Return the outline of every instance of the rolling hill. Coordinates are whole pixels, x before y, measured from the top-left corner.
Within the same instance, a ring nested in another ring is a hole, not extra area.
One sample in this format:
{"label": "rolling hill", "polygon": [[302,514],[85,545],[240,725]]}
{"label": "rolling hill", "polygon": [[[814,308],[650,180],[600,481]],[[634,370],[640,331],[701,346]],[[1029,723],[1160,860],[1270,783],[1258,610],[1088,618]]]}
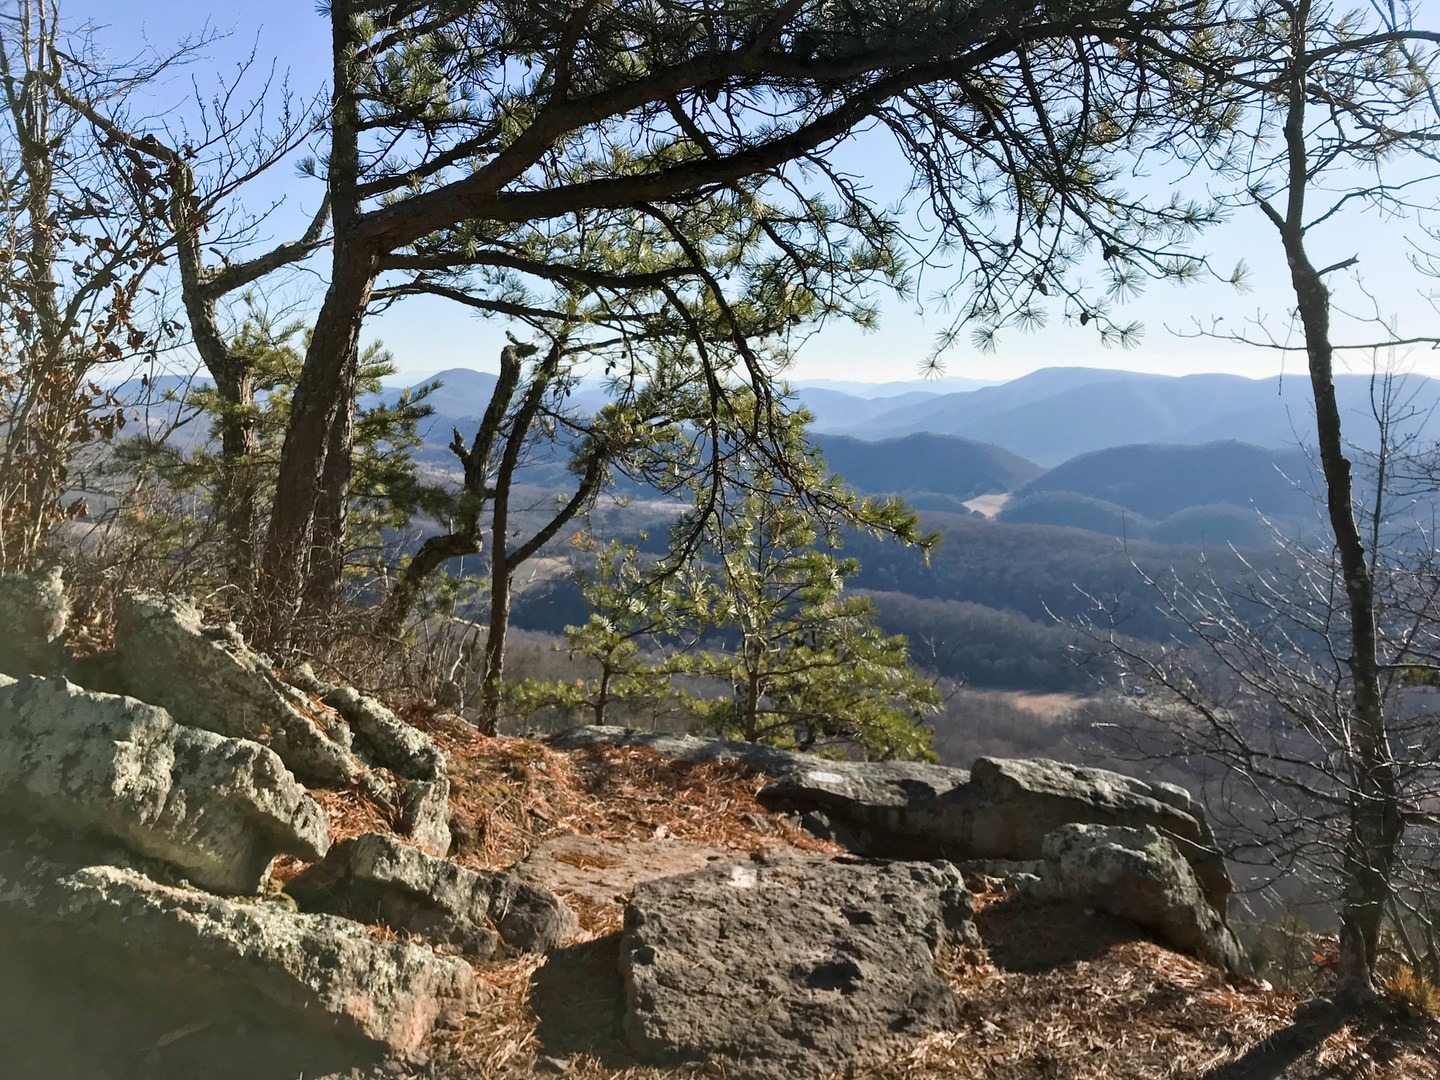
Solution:
{"label": "rolling hill", "polygon": [[1313,509],[1319,481],[1312,461],[1303,451],[1270,449],[1232,440],[1197,445],[1141,444],[1115,447],[1079,455],[1035,478],[1016,492],[1021,497],[1043,492],[1071,492],[1112,503],[1152,519],[1160,520],[1184,509],[1215,504],[1226,504],[1249,508],[1269,516],[1308,515]]}
{"label": "rolling hill", "polygon": [[1012,491],[1041,475],[1041,467],[999,447],[954,436],[920,433],[900,438],[870,442],[835,434],[821,434],[815,438],[830,468],[863,493],[912,495],[930,493],[953,497],[957,504],[978,495]]}

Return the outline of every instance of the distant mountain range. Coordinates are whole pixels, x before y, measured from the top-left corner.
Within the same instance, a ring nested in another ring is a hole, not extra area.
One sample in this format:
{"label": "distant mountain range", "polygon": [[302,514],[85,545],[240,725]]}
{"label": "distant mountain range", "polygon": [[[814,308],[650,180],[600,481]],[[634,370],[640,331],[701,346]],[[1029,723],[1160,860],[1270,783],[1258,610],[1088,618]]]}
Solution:
{"label": "distant mountain range", "polygon": [[[1173,377],[1084,368],[1051,368],[999,385],[961,379],[864,384],[817,380],[797,385],[793,400],[815,415],[812,431],[832,470],[864,494],[900,494],[921,510],[970,514],[978,509],[1002,522],[1067,526],[1168,543],[1264,543],[1272,525],[1293,533],[1314,529],[1319,481],[1309,452],[1313,431],[1309,381],[1299,376],[1253,380],[1227,375]],[[496,385],[494,373],[452,368],[431,378],[442,385],[427,398],[435,414],[426,431],[422,460],[444,469],[455,465],[448,448],[452,429],[473,433]],[[1365,484],[1364,453],[1377,442],[1370,377],[1340,376],[1337,391],[1348,439],[1355,447],[1359,482]],[[1417,433],[1440,404],[1440,381],[1410,376],[1399,391],[1398,436]],[[539,485],[567,482],[563,449],[533,459],[524,479]],[[132,400],[183,390],[183,380],[160,378],[143,387],[133,382],[119,389]],[[570,401],[583,410],[599,409],[606,401],[603,384],[585,380],[574,389]],[[204,435],[203,424],[181,433],[191,441]]]}
{"label": "distant mountain range", "polygon": [[[1100,369],[1050,367],[999,385],[964,379],[918,380],[871,385],[827,380],[802,381],[794,388],[794,400],[814,415],[813,432],[877,441],[924,433],[953,436],[994,445],[1046,468],[1080,455],[1113,447],[1144,444],[1196,445],[1229,440],[1275,449],[1312,445],[1314,440],[1309,380],[1302,375],[1256,379],[1214,374],[1177,377]],[[494,374],[453,368],[433,376],[443,384],[431,397],[441,431],[475,422],[482,415],[495,383]],[[1370,376],[1339,376],[1337,394],[1351,443],[1373,450],[1377,438]],[[1404,432],[1417,431],[1440,404],[1440,381],[1414,376],[1403,381]],[[606,400],[601,383],[588,379],[577,386],[571,400],[580,407],[597,408]]]}
{"label": "distant mountain range", "polygon": [[1310,456],[1298,449],[1276,450],[1234,441],[1219,441],[1196,446],[1141,444],[1107,449],[1080,455],[1042,474],[1015,491],[1020,498],[1044,492],[1066,491],[1091,496],[1158,521],[1189,507],[1231,503],[1252,508],[1270,516],[1309,515],[1323,486]]}
{"label": "distant mountain range", "polygon": [[[1174,377],[1105,370],[1055,368],[1041,370],[1004,384],[955,393],[928,394],[920,398],[861,398],[852,403],[836,391],[799,390],[798,399],[816,414],[815,430],[877,440],[923,432],[954,435],[994,444],[1045,466],[1057,465],[1077,455],[1116,446],[1151,443],[1196,444],[1235,439],[1263,447],[1288,448],[1314,443],[1309,380],[1299,375],[1256,380],[1213,374]],[[1337,394],[1350,441],[1372,450],[1377,440],[1372,401],[1372,380],[1367,376],[1339,376]],[[1416,376],[1405,380],[1402,392],[1405,431],[1417,431],[1440,403],[1440,381]]]}

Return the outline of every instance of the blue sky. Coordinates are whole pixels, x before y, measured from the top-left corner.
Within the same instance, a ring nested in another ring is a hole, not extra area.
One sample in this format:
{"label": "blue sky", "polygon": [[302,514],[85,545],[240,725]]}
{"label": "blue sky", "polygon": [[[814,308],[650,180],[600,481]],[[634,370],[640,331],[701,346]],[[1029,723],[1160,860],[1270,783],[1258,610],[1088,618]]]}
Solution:
{"label": "blue sky", "polygon": [[[995,354],[979,354],[964,340],[946,356],[946,374],[979,378],[1009,378],[1049,365],[1115,367],[1172,374],[1214,370],[1254,376],[1303,371],[1303,357],[1181,335],[1219,315],[1225,327],[1242,328],[1258,317],[1283,334],[1289,309],[1288,276],[1273,230],[1253,209],[1204,235],[1199,244],[1221,268],[1245,260],[1253,290],[1244,295],[1217,281],[1181,286],[1153,283],[1126,310],[1146,324],[1140,347],[1124,351],[1103,348],[1092,330],[1058,323],[1039,333],[1006,332]],[[312,2],[253,0],[241,7],[211,6],[203,0],[61,0],[63,19],[72,26],[88,22],[100,27],[96,40],[115,60],[127,59],[149,44],[161,52],[207,28],[225,35],[206,50],[207,59],[176,72],[153,93],[153,109],[177,115],[186,109],[194,85],[207,92],[254,48],[262,68],[273,63],[299,93],[314,92],[328,80],[328,30]],[[1414,274],[1407,257],[1414,228],[1356,219],[1312,236],[1313,260],[1322,266],[1357,255],[1357,270],[1331,277],[1339,308],[1373,310],[1358,286],[1370,292],[1382,317],[1395,319],[1403,336],[1440,335],[1440,316],[1428,299],[1440,283]],[[880,331],[866,334],[844,324],[826,328],[809,341],[799,355],[791,377],[884,381],[916,377],[945,313],[932,297],[944,283],[943,269],[928,272],[914,301],[886,301]],[[480,321],[455,305],[429,299],[412,301],[367,322],[367,336],[384,339],[406,375],[420,376],[450,367],[491,369],[505,332],[503,323]],[[277,174],[264,198],[283,197],[286,203],[273,219],[276,236],[316,205],[318,186],[286,169]],[[900,189],[899,162],[867,153],[866,167],[878,193]],[[1440,375],[1440,352],[1415,347],[1388,361],[1424,374]],[[1349,354],[1352,370],[1369,370],[1370,355]],[[314,277],[297,282],[295,295],[319,292]],[[1135,187],[1163,188],[1171,177],[1137,179]]]}

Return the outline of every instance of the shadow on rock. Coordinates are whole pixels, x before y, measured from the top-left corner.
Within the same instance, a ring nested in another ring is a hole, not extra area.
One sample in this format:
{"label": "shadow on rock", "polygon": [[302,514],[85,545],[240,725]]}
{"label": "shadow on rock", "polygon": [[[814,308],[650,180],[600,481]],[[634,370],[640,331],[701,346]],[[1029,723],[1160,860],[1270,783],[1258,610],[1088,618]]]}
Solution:
{"label": "shadow on rock", "polygon": [[5,1080],[168,1080],[273,1080],[277,1077],[319,1076],[373,1065],[381,1056],[376,1045],[294,1028],[273,1012],[236,998],[240,990],[213,986],[202,992],[195,984],[165,985],[141,972],[110,972],[70,961],[65,942],[12,929],[0,931],[0,1046],[4,1047]]}
{"label": "shadow on rock", "polygon": [[581,1054],[591,1056],[613,1069],[635,1064],[635,1058],[623,1040],[624,997],[619,971],[620,933],[616,932],[601,938],[555,950],[535,973],[530,1005],[538,1019],[537,1036],[544,1054],[559,1057]]}
{"label": "shadow on rock", "polygon": [[1073,905],[1044,903],[1015,898],[989,904],[974,917],[975,924],[992,962],[1001,970],[1023,974],[1040,974],[1078,962],[1094,960],[1114,946],[1146,937],[1143,931],[1132,923],[1097,911],[1088,911]]}

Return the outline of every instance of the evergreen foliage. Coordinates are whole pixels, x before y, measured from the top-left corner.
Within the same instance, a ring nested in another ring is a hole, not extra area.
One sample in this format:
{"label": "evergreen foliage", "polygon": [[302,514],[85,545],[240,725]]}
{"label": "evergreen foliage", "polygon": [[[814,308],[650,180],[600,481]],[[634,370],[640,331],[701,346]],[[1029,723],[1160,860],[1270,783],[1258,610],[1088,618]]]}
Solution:
{"label": "evergreen foliage", "polygon": [[[242,357],[253,376],[254,398],[239,404],[215,385],[197,384],[182,396],[180,409],[191,414],[187,422],[208,422],[210,437],[187,449],[171,443],[138,439],[119,445],[121,464],[149,471],[179,491],[199,494],[211,503],[206,512],[227,525],[231,521],[219,514],[218,498],[228,485],[243,486],[260,506],[273,501],[277,471],[309,329],[300,320],[278,325],[254,306],[227,346],[232,354]],[[414,454],[421,444],[420,424],[431,415],[425,400],[437,384],[425,384],[382,399],[382,381],[396,372],[394,356],[376,341],[363,349],[360,385],[373,403],[356,414],[353,484],[350,491],[347,569],[352,576],[369,577],[388,561],[388,537],[405,527],[416,513],[434,514],[446,504],[445,492],[418,479]],[[226,453],[219,437],[229,427],[243,427],[255,450],[236,459]],[[256,542],[251,538],[220,537],[223,543]]]}

